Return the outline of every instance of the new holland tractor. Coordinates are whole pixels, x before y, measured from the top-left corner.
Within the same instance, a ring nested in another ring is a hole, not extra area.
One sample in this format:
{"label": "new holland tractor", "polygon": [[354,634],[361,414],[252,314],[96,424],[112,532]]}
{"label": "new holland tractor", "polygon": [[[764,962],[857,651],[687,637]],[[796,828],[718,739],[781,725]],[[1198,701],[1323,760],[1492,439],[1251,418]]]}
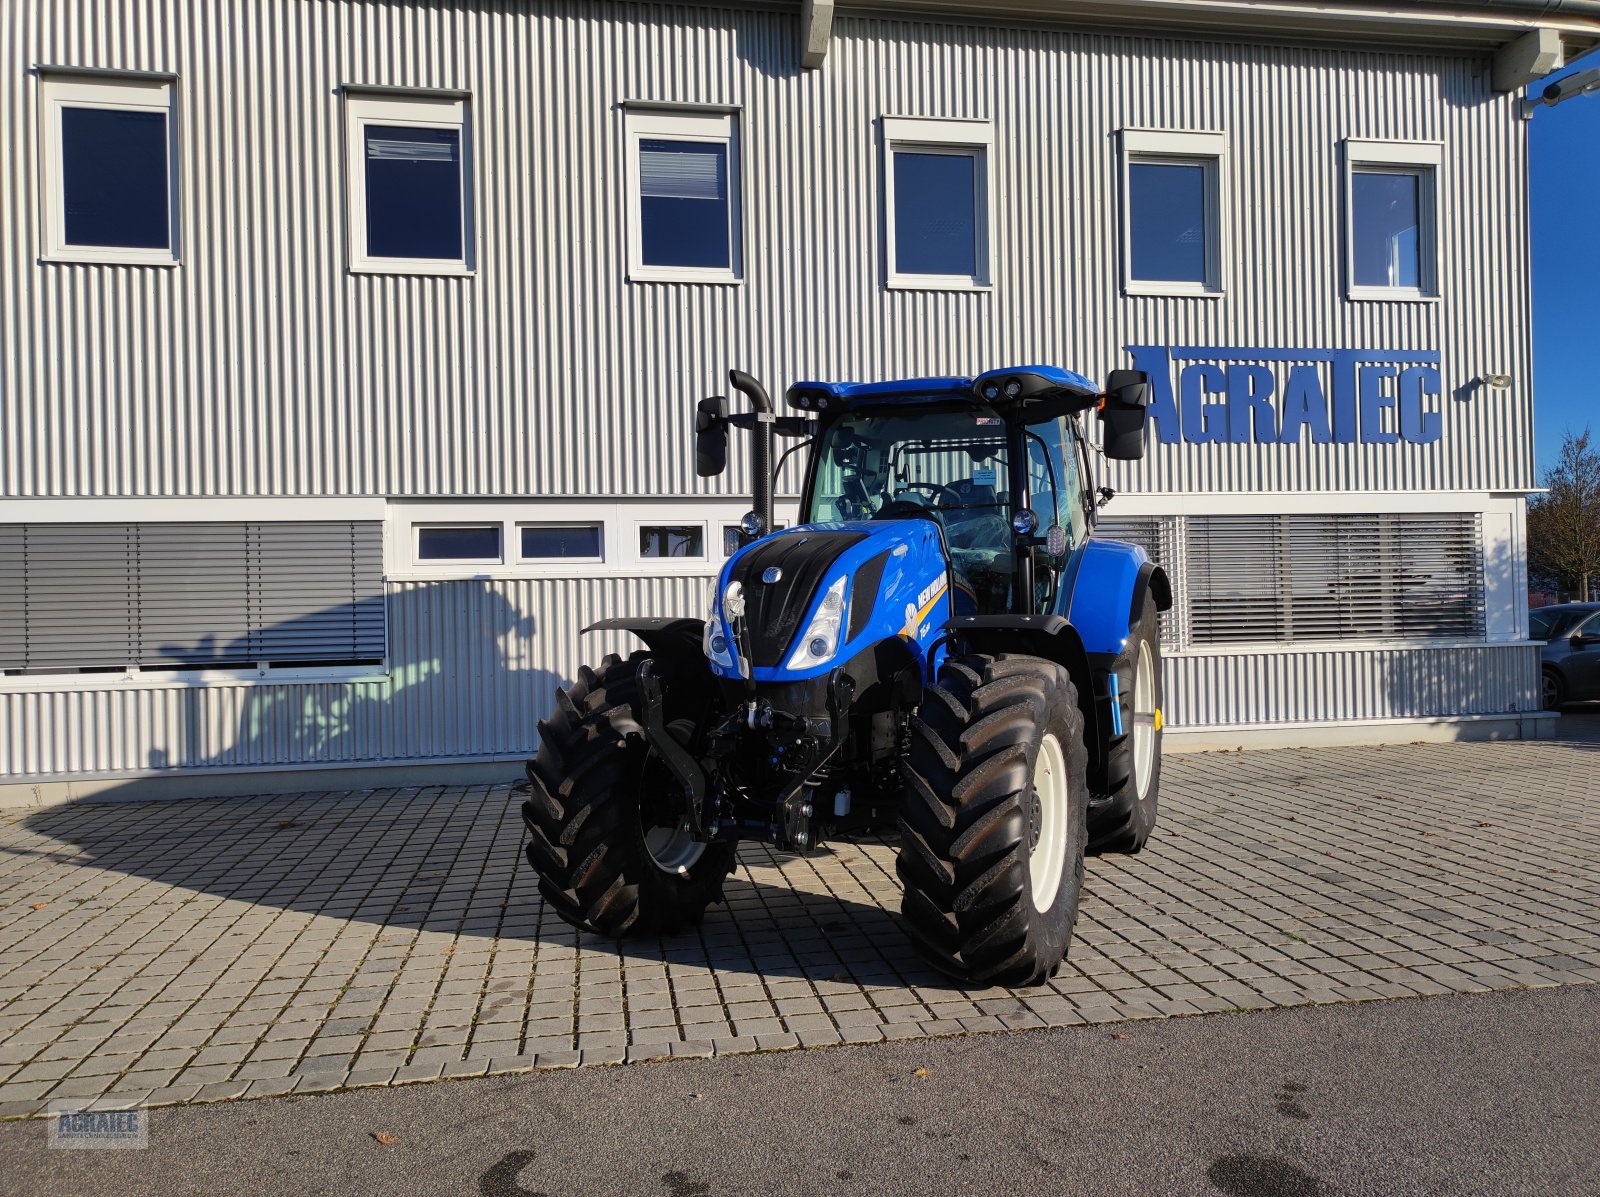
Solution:
{"label": "new holland tractor", "polygon": [[[708,477],[725,469],[730,426],[752,432],[753,509],[741,524],[744,542],[714,580],[705,618],[610,618],[585,630],[629,631],[646,646],[625,659],[611,655],[559,693],[526,776],[527,848],[545,899],[571,925],[607,936],[667,934],[697,923],[721,892],[743,838],[800,854],[853,835],[898,830],[905,929],[934,965],[964,982],[1027,985],[1054,975],[1070,946],[1087,852],[1139,852],[1156,822],[1162,722],[1158,616],[1172,604],[1168,578],[1137,546],[1089,536],[1109,489],[1093,485],[1092,455],[1131,460],[1143,454],[1149,383],[1138,371],[1113,372],[1106,389],[1063,369],[1031,365],[964,378],[929,378],[870,384],[795,383],[787,397],[799,415],[779,416],[759,382],[736,370],[729,377],[753,409],[730,414],[724,397],[702,400],[697,413],[697,472]],[[808,455],[799,526],[773,531],[773,435],[804,438]],[[1102,449],[1091,447],[1082,425],[1091,410],[1102,420]]]}

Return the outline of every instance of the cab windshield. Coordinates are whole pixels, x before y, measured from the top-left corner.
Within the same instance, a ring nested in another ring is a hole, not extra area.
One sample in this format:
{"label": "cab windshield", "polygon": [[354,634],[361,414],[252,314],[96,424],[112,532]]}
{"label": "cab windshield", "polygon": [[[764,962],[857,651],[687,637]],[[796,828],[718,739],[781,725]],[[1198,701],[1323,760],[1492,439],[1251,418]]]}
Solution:
{"label": "cab windshield", "polygon": [[[820,436],[806,522],[931,518],[941,525],[956,577],[958,613],[1009,611],[1017,542],[1010,523],[1013,508],[1009,487],[1007,427],[1003,419],[987,408],[974,406],[944,411],[930,409],[853,411],[830,423]],[[1087,531],[1071,435],[1058,419],[1027,427],[1029,498],[1042,527],[1060,521],[1075,545]]]}

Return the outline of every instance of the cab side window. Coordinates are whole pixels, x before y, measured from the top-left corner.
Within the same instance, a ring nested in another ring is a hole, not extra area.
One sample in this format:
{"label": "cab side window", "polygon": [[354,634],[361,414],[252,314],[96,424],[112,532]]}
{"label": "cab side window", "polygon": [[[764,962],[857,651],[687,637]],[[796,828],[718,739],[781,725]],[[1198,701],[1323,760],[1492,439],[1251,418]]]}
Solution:
{"label": "cab side window", "polygon": [[1041,532],[1053,521],[1067,530],[1072,548],[1081,544],[1088,532],[1086,500],[1073,434],[1066,417],[1052,421],[1029,426],[1029,471],[1032,508],[1040,520]]}

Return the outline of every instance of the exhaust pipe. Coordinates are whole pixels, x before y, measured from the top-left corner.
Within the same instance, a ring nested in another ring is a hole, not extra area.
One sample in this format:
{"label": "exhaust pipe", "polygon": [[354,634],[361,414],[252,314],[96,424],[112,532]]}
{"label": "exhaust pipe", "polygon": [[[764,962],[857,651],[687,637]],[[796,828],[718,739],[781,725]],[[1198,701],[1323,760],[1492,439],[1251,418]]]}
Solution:
{"label": "exhaust pipe", "polygon": [[775,410],[771,399],[762,384],[749,374],[736,369],[729,372],[729,383],[748,398],[755,412],[752,460],[752,507],[762,522],[761,535],[772,531],[774,518],[773,499],[773,472]]}

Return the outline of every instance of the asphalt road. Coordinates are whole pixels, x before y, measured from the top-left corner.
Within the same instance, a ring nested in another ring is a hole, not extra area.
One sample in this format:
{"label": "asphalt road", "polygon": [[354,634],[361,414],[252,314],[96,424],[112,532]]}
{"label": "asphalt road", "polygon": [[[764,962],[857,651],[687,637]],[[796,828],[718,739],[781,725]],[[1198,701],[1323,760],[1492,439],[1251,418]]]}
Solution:
{"label": "asphalt road", "polygon": [[1229,1197],[1330,1197],[1344,1195],[1599,1193],[1600,985],[1310,1008],[542,1074],[152,1111],[146,1151],[47,1151],[42,1122],[0,1124],[0,1190],[7,1194],[332,1194],[478,1194],[495,1197],[655,1194],[678,1197],[736,1194],[1225,1194]]}

